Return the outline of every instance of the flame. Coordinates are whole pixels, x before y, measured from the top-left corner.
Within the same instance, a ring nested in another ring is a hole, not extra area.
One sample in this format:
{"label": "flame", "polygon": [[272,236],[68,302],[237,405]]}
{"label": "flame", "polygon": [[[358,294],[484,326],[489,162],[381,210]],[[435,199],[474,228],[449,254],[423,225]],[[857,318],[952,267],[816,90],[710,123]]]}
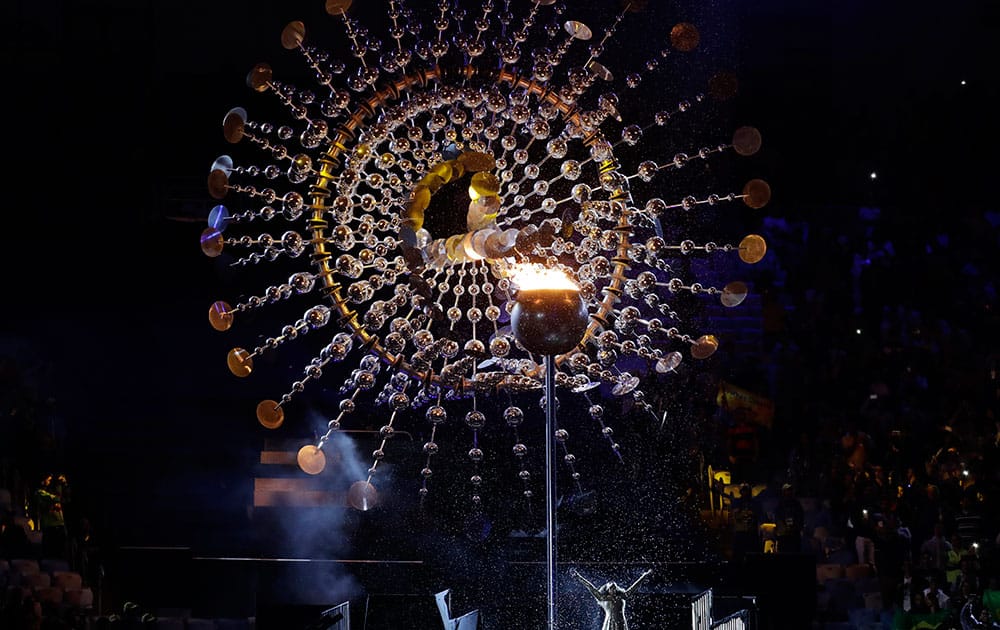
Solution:
{"label": "flame", "polygon": [[561,269],[547,267],[537,264],[515,264],[510,270],[511,281],[520,291],[543,290],[565,290],[580,291],[579,286]]}

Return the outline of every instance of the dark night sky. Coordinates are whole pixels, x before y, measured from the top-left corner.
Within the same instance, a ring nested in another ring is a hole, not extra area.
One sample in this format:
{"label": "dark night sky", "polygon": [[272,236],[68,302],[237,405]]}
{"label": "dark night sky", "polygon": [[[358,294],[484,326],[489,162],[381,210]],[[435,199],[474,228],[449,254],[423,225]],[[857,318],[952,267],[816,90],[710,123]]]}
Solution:
{"label": "dark night sky", "polygon": [[[226,445],[244,444],[258,392],[228,375],[223,362],[230,343],[215,336],[204,321],[208,304],[226,294],[224,279],[197,249],[201,223],[177,221],[175,217],[204,217],[211,205],[203,180],[214,157],[225,150],[220,124],[225,111],[248,97],[242,79],[253,63],[281,55],[277,34],[289,18],[323,21],[322,3],[114,2],[103,0],[46,4],[17,0],[4,3],[0,20],[8,31],[0,45],[6,100],[2,283],[4,295],[0,328],[4,343],[40,362],[39,388],[53,397],[57,415],[71,439],[66,452],[72,462],[93,464],[92,489],[119,503],[154,478],[178,487],[200,470],[245,465],[244,454]],[[765,145],[753,165],[775,190],[767,214],[798,219],[842,211],[844,222],[855,221],[857,206],[881,206],[888,223],[906,230],[926,230],[991,207],[997,133],[997,72],[992,64],[998,20],[991,2],[962,0],[933,6],[898,2],[715,1],[707,10],[706,46],[740,77],[741,92],[726,114],[739,124],[753,124],[762,130]],[[670,28],[641,22],[635,28],[650,34]],[[728,39],[711,47],[713,30]]]}

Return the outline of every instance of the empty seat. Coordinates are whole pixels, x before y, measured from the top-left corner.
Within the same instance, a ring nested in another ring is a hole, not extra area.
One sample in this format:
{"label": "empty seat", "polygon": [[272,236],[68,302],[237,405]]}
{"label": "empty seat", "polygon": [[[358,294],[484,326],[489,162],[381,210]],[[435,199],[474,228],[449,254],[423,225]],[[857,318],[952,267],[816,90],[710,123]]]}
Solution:
{"label": "empty seat", "polygon": [[844,570],[844,577],[851,580],[857,581],[872,576],[873,572],[872,567],[867,564],[854,563],[846,566]]}
{"label": "empty seat", "polygon": [[839,616],[841,615],[846,616],[851,608],[864,608],[864,603],[860,596],[854,589],[854,583],[848,580],[842,578],[828,580],[824,585],[824,590],[830,593],[830,597],[828,605],[828,610],[831,614]]}
{"label": "empty seat", "polygon": [[821,590],[817,592],[816,603],[816,609],[821,615],[825,615],[829,610],[829,606],[831,597],[831,593],[825,590]]}
{"label": "empty seat", "polygon": [[51,606],[57,607],[62,605],[64,597],[64,590],[56,586],[48,586],[44,587],[39,587],[34,589],[34,597],[44,606],[47,604]]}
{"label": "empty seat", "polygon": [[94,597],[92,589],[88,587],[77,589],[65,590],[64,600],[65,604],[70,607],[85,610],[92,609]]}
{"label": "empty seat", "polygon": [[193,611],[189,608],[179,607],[158,607],[153,609],[153,614],[158,617],[174,617],[184,619],[191,617]]}
{"label": "empty seat", "polygon": [[882,609],[883,605],[882,596],[880,592],[869,592],[862,595],[866,609],[877,611]]}
{"label": "empty seat", "polygon": [[81,589],[83,585],[82,582],[82,577],[79,573],[71,571],[54,571],[52,574],[52,584],[67,590]]}
{"label": "empty seat", "polygon": [[153,624],[153,630],[185,630],[185,619],[181,617],[157,617],[155,622]]}
{"label": "empty seat", "polygon": [[28,574],[22,574],[17,582],[22,586],[34,589],[43,588],[51,586],[51,576],[47,573],[32,573]]}
{"label": "empty seat", "polygon": [[877,592],[881,592],[881,585],[878,577],[872,576],[855,581],[855,586],[857,591],[862,594]]}
{"label": "empty seat", "polygon": [[10,560],[10,566],[11,572],[22,576],[36,574],[41,572],[40,566],[37,560],[29,558],[16,558]]}
{"label": "empty seat", "polygon": [[44,558],[39,562],[41,571],[51,573],[70,571],[71,568],[69,562],[63,559],[57,558]]}
{"label": "empty seat", "polygon": [[31,588],[15,585],[9,585],[6,590],[6,597],[5,601],[7,604],[18,605],[26,598],[30,597],[33,593]]}
{"label": "empty seat", "polygon": [[868,608],[853,608],[848,611],[848,619],[856,629],[871,624],[878,622],[878,616],[876,611]]}
{"label": "empty seat", "polygon": [[822,585],[823,584],[830,580],[840,579],[845,577],[845,569],[843,565],[830,563],[823,563],[816,566],[816,570],[817,582]]}

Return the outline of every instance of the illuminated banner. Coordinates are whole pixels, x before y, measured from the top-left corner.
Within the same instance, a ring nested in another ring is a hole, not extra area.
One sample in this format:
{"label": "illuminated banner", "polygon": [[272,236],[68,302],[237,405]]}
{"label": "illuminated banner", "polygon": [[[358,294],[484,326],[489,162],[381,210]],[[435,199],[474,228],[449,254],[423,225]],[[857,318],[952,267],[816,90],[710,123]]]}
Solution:
{"label": "illuminated banner", "polygon": [[750,420],[760,425],[771,428],[774,414],[774,403],[770,399],[722,380],[719,385],[716,402],[718,406],[733,412],[737,410],[745,410]]}

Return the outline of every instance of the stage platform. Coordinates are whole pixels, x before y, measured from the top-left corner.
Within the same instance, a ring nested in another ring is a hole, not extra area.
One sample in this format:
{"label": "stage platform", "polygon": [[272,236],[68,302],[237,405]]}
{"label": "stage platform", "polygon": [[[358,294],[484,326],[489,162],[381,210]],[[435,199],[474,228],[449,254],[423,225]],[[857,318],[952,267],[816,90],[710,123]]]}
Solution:
{"label": "stage platform", "polygon": [[[114,585],[115,599],[138,602],[144,609],[187,609],[193,617],[224,618],[255,617],[257,630],[295,630],[308,627],[309,617],[348,600],[351,608],[351,630],[441,629],[433,593],[452,588],[452,608],[456,615],[475,609],[481,610],[483,629],[538,628],[546,623],[544,562],[501,560],[473,567],[464,575],[450,575],[444,567],[415,559],[329,559],[199,555],[189,548],[130,547],[120,549],[109,566],[109,580],[120,574],[128,579]],[[576,629],[600,628],[601,610],[581,585],[568,575],[572,567],[595,580],[629,582],[648,567],[655,571],[628,603],[629,626],[638,629],[690,628],[690,600],[709,588],[713,593],[713,618],[720,619],[743,608],[749,611],[749,628],[760,630],[809,626],[815,607],[815,566],[811,557],[797,554],[752,554],[739,563],[646,562],[638,563],[559,562],[558,581],[560,626]]]}

